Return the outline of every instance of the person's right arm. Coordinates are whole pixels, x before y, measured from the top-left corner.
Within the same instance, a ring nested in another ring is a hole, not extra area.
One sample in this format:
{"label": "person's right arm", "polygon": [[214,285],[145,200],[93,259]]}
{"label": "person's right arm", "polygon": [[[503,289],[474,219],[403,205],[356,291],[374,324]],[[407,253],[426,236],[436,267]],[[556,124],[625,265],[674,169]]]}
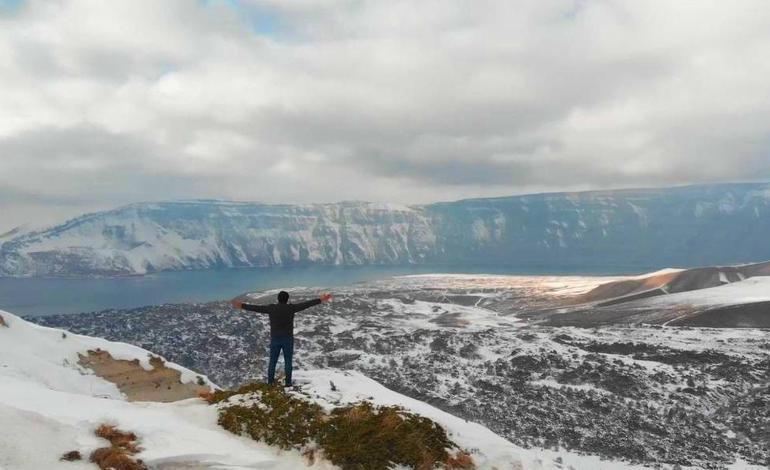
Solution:
{"label": "person's right arm", "polygon": [[268,311],[269,305],[260,305],[245,303],[237,299],[232,299],[231,304],[235,309],[239,309],[261,313],[269,313]]}

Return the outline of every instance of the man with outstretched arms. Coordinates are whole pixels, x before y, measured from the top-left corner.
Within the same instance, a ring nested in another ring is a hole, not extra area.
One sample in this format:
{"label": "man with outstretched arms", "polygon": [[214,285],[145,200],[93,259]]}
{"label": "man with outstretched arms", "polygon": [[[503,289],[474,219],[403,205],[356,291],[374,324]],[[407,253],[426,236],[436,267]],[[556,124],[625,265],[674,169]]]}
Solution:
{"label": "man with outstretched arms", "polygon": [[321,303],[330,301],[332,296],[328,293],[322,294],[319,298],[296,304],[289,303],[289,292],[281,291],[277,295],[278,304],[259,305],[246,303],[234,298],[231,303],[234,308],[261,313],[269,314],[270,328],[271,334],[269,363],[267,380],[269,385],[274,383],[276,365],[281,351],[283,351],[285,372],[285,386],[290,387],[292,383],[292,365],[294,334],[294,318],[296,313]]}

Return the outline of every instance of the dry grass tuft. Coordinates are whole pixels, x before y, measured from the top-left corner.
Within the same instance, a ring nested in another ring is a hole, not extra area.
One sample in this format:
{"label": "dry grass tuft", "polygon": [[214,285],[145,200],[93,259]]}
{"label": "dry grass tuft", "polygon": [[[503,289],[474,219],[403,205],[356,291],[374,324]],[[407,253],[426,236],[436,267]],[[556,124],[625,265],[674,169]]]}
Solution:
{"label": "dry grass tuft", "polygon": [[364,408],[360,407],[352,407],[345,413],[345,417],[349,422],[354,423],[358,423],[370,415],[369,411]]}
{"label": "dry grass tuft", "polygon": [[215,401],[215,396],[213,391],[209,390],[205,390],[198,393],[198,397],[204,400],[210,404],[213,404]]}
{"label": "dry grass tuft", "polygon": [[96,435],[109,441],[113,447],[121,448],[132,454],[138,453],[141,449],[136,445],[137,437],[134,433],[121,431],[113,426],[105,424],[102,424],[95,432]]}
{"label": "dry grass tuft", "polygon": [[110,442],[110,447],[106,447],[95,450],[90,457],[90,461],[97,464],[101,470],[148,470],[141,460],[136,460],[132,457],[141,451],[137,441],[137,437],[134,433],[122,431],[111,425],[103,424],[96,429],[95,434],[100,437]]}
{"label": "dry grass tuft", "polygon": [[475,464],[470,454],[464,451],[458,451],[455,456],[450,456],[445,464],[446,468],[451,469],[471,469],[475,468]]}
{"label": "dry grass tuft", "polygon": [[1,314],[0,316],[0,326],[4,327],[8,327],[8,326]]}
{"label": "dry grass tuft", "polygon": [[82,460],[82,456],[80,452],[78,451],[71,451],[62,455],[60,459],[62,461],[69,461],[69,462]]}
{"label": "dry grass tuft", "polygon": [[127,453],[127,451],[123,449],[115,447],[107,447],[98,449],[91,454],[90,461],[98,465],[101,470],[148,470],[146,466],[140,461],[134,460],[131,454]]}
{"label": "dry grass tuft", "polygon": [[444,429],[430,419],[408,412],[398,407],[378,407],[368,402],[361,402],[354,405],[335,409],[330,414],[330,419],[320,430],[317,440],[325,455],[330,461],[345,470],[356,470],[362,468],[388,468],[394,465],[400,465],[422,470],[431,470],[439,466],[446,468],[461,468],[448,466],[451,456],[450,451],[458,448],[449,438]]}
{"label": "dry grass tuft", "polygon": [[310,464],[322,457],[344,470],[383,469],[399,465],[420,470],[432,470],[439,468],[450,470],[473,469],[475,465],[470,455],[455,444],[440,425],[427,418],[409,412],[399,407],[379,407],[367,402],[341,407],[328,412],[316,404],[286,392],[283,388],[254,383],[232,391],[218,391],[204,397],[209,403],[219,404],[219,424],[227,430],[238,435],[248,435],[255,440],[284,449],[295,449],[300,451]]}
{"label": "dry grass tuft", "polygon": [[153,367],[154,368],[163,368],[165,365],[165,361],[164,363],[163,359],[158,356],[151,356],[149,362]]}

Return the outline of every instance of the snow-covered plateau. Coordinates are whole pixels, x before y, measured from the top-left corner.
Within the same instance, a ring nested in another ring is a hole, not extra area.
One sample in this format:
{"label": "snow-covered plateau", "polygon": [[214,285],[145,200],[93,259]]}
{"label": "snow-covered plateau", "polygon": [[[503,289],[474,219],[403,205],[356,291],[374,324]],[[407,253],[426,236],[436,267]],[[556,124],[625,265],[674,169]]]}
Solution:
{"label": "snow-covered plateau", "polygon": [[413,206],[360,202],[290,205],[213,201],[184,201],[133,204],[113,210],[85,215],[43,230],[22,228],[0,236],[0,276],[102,276],[143,274],[148,272],[225,267],[243,267],[317,265],[418,264],[492,265],[558,270],[572,267],[606,268],[675,265],[690,266],[745,262],[770,259],[766,234],[770,231],[770,184],[711,185],[657,189],[545,194],[468,200]]}
{"label": "snow-covered plateau", "polygon": [[[516,447],[524,463],[536,460],[565,469],[623,468],[636,465],[663,468],[768,468],[770,464],[770,329],[740,324],[728,329],[697,326],[700,318],[731,315],[720,302],[730,300],[730,306],[753,305],[765,298],[769,277],[757,276],[742,279],[736,273],[761,274],[764,265],[692,271],[669,270],[631,278],[459,275],[427,275],[398,277],[336,289],[334,302],[298,314],[295,362],[301,371],[346,369],[350,381],[362,373],[398,394],[484,426]],[[203,372],[220,384],[231,386],[250,378],[261,379],[266,363],[267,320],[258,314],[233,311],[225,301],[202,304],[173,304],[129,310],[35,318],[39,322],[83,333],[121,340],[157,351],[175,362]],[[662,294],[599,306],[619,294],[634,294],[650,287],[661,288]],[[273,302],[275,291],[247,294],[255,302]],[[315,296],[320,288],[292,289],[293,299]],[[767,318],[768,309],[751,319]],[[594,323],[590,311],[603,320]],[[304,372],[305,379],[313,381],[312,373]]]}

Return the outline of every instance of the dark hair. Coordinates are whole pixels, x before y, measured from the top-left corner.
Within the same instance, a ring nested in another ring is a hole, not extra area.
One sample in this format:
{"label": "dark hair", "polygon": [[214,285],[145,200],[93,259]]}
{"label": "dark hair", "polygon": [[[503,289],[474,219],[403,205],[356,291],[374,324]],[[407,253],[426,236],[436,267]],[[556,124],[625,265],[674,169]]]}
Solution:
{"label": "dark hair", "polygon": [[278,294],[277,298],[279,303],[284,304],[288,302],[289,298],[289,293],[285,291],[280,291]]}

